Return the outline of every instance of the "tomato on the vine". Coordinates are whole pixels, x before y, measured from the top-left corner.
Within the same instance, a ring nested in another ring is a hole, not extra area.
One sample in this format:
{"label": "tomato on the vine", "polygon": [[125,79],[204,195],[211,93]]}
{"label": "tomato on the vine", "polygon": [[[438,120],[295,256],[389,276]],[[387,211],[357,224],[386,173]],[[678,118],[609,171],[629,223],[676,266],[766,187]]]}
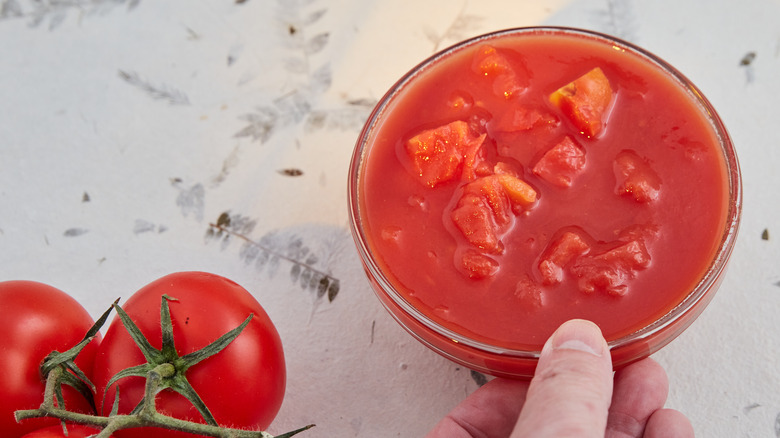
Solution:
{"label": "tomato on the vine", "polygon": [[[280,409],[285,390],[286,376],[284,357],[279,334],[265,311],[253,296],[241,286],[221,276],[202,272],[179,272],[161,278],[140,289],[121,306],[154,348],[162,349],[161,303],[166,295],[172,324],[176,354],[183,356],[203,348],[221,336],[239,326],[252,314],[252,318],[240,334],[220,352],[194,365],[186,371],[186,379],[206,405],[219,426],[256,430],[263,430],[270,424]],[[141,377],[125,377],[106,387],[114,375],[127,368],[146,363],[145,357],[117,316],[106,331],[94,363],[94,382],[98,389],[97,403],[105,415],[111,410],[119,387],[118,414],[128,414],[143,400],[145,379]],[[155,396],[156,409],[163,414],[200,423],[206,422],[188,399],[166,388]],[[123,438],[157,436],[193,436],[185,433],[138,428],[117,431],[114,435]]]}
{"label": "tomato on the vine", "polygon": [[88,426],[80,425],[69,425],[67,427],[67,434],[66,436],[61,425],[52,426],[35,430],[22,436],[21,438],[87,438],[100,432],[100,430]]}
{"label": "tomato on the vine", "polygon": [[[93,324],[91,316],[76,300],[57,288],[37,282],[17,280],[0,282],[0,381],[2,396],[0,400],[0,429],[3,437],[18,437],[30,431],[50,425],[58,425],[58,420],[51,418],[28,419],[17,424],[13,413],[18,410],[38,408],[42,403],[45,384],[40,368],[42,361],[54,350],[64,352],[80,342]],[[90,405],[79,392],[68,386],[63,386],[65,409],[89,413]],[[97,338],[82,350],[75,362],[88,377],[91,373],[93,360],[97,349]]]}

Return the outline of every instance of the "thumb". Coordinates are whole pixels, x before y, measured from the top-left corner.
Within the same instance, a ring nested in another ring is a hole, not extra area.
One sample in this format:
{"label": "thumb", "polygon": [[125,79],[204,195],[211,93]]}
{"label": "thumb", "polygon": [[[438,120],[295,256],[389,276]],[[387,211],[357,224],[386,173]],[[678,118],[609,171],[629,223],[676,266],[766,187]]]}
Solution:
{"label": "thumb", "polygon": [[572,320],[562,325],[548,340],[542,350],[535,374],[530,384],[525,404],[511,438],[530,437],[604,437],[613,384],[612,364],[608,347],[597,325],[583,320]]}

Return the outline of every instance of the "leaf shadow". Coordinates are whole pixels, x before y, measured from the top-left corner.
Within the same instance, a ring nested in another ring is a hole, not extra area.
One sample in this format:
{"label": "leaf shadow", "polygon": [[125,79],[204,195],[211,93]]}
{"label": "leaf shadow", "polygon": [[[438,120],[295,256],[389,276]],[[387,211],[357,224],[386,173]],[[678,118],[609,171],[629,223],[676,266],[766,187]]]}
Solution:
{"label": "leaf shadow", "polygon": [[259,272],[263,272],[270,277],[275,277],[283,268],[287,270],[290,281],[302,290],[313,293],[318,302],[326,299],[329,303],[335,300],[340,290],[341,284],[340,280],[331,274],[328,267],[332,261],[334,250],[325,245],[315,248],[307,244],[302,237],[295,233],[275,231],[264,234],[258,240],[249,237],[257,225],[257,220],[238,214],[232,214],[226,211],[220,214],[217,220],[209,224],[205,237],[207,243],[218,242],[222,251],[234,241],[240,241],[239,257],[247,266],[251,266]]}

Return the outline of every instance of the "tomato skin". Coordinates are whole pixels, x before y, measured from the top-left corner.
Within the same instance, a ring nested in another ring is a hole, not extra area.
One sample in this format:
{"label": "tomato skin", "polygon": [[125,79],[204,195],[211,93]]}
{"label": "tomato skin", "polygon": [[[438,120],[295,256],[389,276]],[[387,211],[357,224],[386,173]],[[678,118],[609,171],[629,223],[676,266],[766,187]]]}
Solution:
{"label": "tomato skin", "polygon": [[21,438],[86,438],[100,432],[101,430],[82,425],[67,425],[68,435],[66,436],[63,432],[62,425],[56,425],[45,428],[35,430],[22,436]]}
{"label": "tomato skin", "polygon": [[[254,297],[239,285],[223,277],[203,272],[180,272],[165,276],[145,286],[134,294],[121,306],[155,348],[161,348],[160,308],[163,294],[177,299],[169,303],[176,349],[180,357],[202,348],[239,325],[252,313],[253,318],[240,335],[221,352],[191,367],[186,374],[188,380],[221,426],[261,430],[267,428],[281,407],[286,383],[286,372],[281,340],[269,317]],[[98,406],[105,399],[104,413],[110,411],[118,385],[120,394],[119,413],[129,413],[143,397],[145,379],[140,377],[126,377],[106,389],[106,385],[113,375],[126,368],[145,363],[144,357],[118,318],[114,318],[106,333],[95,360],[94,382],[98,389]],[[183,396],[166,389],[157,395],[156,406],[160,412],[182,419],[204,422],[195,408]],[[138,428],[119,431],[113,435],[121,438],[140,437],[181,437],[194,435],[175,432]]]}
{"label": "tomato skin", "polygon": [[[55,350],[64,352],[80,342],[93,324],[91,316],[76,300],[57,288],[39,282],[17,280],[0,282],[0,370],[0,386],[2,393],[0,400],[0,429],[3,437],[11,438],[18,437],[30,431],[58,423],[57,419],[29,419],[17,424],[13,415],[16,410],[39,408],[42,402],[45,384],[39,370],[41,363],[49,353]],[[87,376],[91,375],[93,359],[97,350],[98,337],[86,346],[74,361]],[[89,413],[89,405],[78,392],[67,386],[63,386],[66,409]]]}

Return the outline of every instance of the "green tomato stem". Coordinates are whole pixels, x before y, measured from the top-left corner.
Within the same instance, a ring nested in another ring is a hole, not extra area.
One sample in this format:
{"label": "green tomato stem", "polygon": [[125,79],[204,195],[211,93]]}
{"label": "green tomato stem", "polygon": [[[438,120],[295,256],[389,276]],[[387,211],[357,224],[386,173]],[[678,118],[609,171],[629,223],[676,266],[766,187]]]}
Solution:
{"label": "green tomato stem", "polygon": [[149,371],[147,375],[144,406],[138,413],[126,415],[111,415],[107,417],[73,412],[58,406],[55,402],[55,395],[64,371],[62,367],[57,367],[51,370],[47,377],[44,395],[44,400],[39,409],[19,410],[14,413],[17,422],[33,418],[50,417],[55,418],[68,422],[93,426],[102,429],[95,438],[109,438],[111,434],[119,430],[137,427],[152,427],[161,428],[217,438],[287,438],[313,427],[313,424],[281,435],[275,436],[263,431],[251,431],[221,427],[178,419],[161,413],[156,410],[155,397],[160,390],[160,384],[163,378],[172,376],[176,371],[174,366],[170,364],[161,364]]}

